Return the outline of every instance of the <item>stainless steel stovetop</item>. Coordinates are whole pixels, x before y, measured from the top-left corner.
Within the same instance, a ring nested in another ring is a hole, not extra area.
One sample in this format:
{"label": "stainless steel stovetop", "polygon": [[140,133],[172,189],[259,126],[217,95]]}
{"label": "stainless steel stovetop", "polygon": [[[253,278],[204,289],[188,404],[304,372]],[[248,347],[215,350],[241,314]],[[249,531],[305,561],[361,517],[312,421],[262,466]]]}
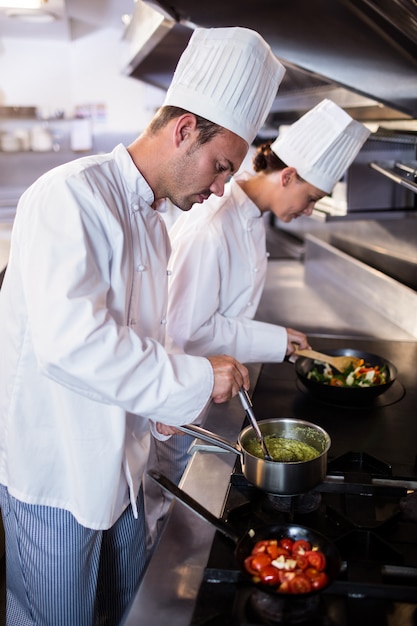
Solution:
{"label": "stainless steel stovetop", "polygon": [[[342,557],[342,569],[336,581],[318,597],[284,598],[260,591],[243,577],[239,571],[234,554],[234,544],[220,533],[216,533],[197,599],[191,625],[249,624],[329,626],[357,626],[373,624],[380,626],[413,626],[417,620],[417,499],[400,478],[393,476],[390,466],[364,453],[347,453],[329,464],[326,480],[311,492],[300,496],[284,497],[267,494],[249,484],[240,471],[240,462],[236,463],[222,517],[233,526],[239,535],[244,535],[249,529],[283,523],[292,523],[314,529],[334,541]],[[417,480],[409,483],[417,489]]]}
{"label": "stainless steel stovetop", "polygon": [[[332,442],[328,457],[330,472],[320,488],[321,501],[319,510],[307,514],[295,512],[295,516],[302,517],[305,525],[317,525],[338,543],[345,564],[340,577],[331,591],[321,594],[323,603],[329,608],[320,625],[353,626],[376,624],[383,626],[416,626],[417,586],[417,523],[412,520],[404,521],[400,505],[403,499],[414,507],[415,501],[410,498],[417,482],[417,420],[414,415],[417,404],[417,342],[321,337],[315,339],[315,348],[323,352],[333,348],[351,347],[383,356],[398,366],[398,379],[389,392],[368,406],[348,407],[327,405],[316,400],[298,384],[293,364],[263,364],[250,379],[257,380],[252,399],[257,418],[298,417],[320,425],[330,434]],[[223,604],[230,608],[237,601],[240,610],[247,603],[244,595],[232,600],[229,591],[236,586],[236,565],[227,539],[220,536],[214,528],[179,502],[174,502],[166,524],[137,594],[123,624],[129,626],[152,623],[156,626],[184,626],[188,624],[217,624],[201,613],[199,603],[207,582],[210,590],[205,603],[220,612]],[[181,485],[186,491],[217,516],[231,516],[238,492],[239,523],[245,523],[245,512],[251,499],[236,467],[236,454],[214,451],[195,451]],[[234,441],[244,425],[244,416],[238,399],[229,403],[213,407],[205,424],[206,428]],[[231,614],[219,618],[218,624],[251,624],[246,615],[238,621]],[[219,550],[231,560],[227,566],[218,563],[216,555]],[[352,460],[347,472],[337,465],[347,456]],[[359,569],[348,562],[353,549],[354,561],[362,561]],[[223,569],[219,584],[208,582]],[[223,578],[231,573],[234,579],[231,583]],[[362,461],[372,459],[371,470]],[[288,518],[289,511],[274,514]],[[214,595],[213,588],[223,593],[219,596]],[[363,580],[364,567],[369,577]]]}

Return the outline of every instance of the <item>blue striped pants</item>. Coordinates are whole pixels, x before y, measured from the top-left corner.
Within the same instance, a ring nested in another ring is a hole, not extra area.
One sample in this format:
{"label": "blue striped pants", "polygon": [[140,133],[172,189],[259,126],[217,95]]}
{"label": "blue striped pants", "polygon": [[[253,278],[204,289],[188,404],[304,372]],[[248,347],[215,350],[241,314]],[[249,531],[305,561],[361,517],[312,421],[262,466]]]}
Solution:
{"label": "blue striped pants", "polygon": [[0,485],[0,503],[5,531],[6,551],[6,626],[117,626],[121,619],[139,583],[146,561],[146,542],[142,490],[138,497],[139,518],[135,519],[130,505],[113,527],[105,531],[96,531],[81,526],[69,512],[55,508],[26,504],[10,496],[6,488]]}

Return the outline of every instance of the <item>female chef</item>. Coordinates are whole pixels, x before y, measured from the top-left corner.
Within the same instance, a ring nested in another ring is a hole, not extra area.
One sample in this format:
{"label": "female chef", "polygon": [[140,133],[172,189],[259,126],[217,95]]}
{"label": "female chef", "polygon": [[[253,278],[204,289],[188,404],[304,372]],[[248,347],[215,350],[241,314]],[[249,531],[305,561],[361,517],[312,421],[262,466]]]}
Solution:
{"label": "female chef", "polygon": [[[231,178],[222,197],[211,196],[204,204],[179,217],[169,231],[172,247],[169,266],[171,271],[167,325],[169,350],[180,350],[193,355],[230,354],[244,362],[280,362],[294,351],[293,342],[308,348],[307,336],[298,331],[254,319],[266,279],[267,263],[266,239],[264,215],[268,210],[285,223],[304,215],[311,215],[316,202],[330,193],[351,163],[369,135],[369,131],[333,102],[326,99],[299,119],[272,143],[259,148],[253,160],[255,175],[244,173]],[[155,442],[157,450],[152,452],[150,462],[173,479],[179,480],[187,460],[187,451],[191,438],[175,436],[169,442]],[[147,498],[150,515],[153,520],[153,535],[159,519],[163,518],[163,506],[156,496]]]}

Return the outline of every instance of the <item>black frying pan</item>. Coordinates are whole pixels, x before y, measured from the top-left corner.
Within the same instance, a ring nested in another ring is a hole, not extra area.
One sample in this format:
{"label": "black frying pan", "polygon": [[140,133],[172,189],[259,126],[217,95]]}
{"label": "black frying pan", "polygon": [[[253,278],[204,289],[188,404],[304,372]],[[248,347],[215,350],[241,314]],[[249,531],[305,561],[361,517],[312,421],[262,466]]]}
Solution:
{"label": "black frying pan", "polygon": [[365,364],[381,367],[385,365],[388,373],[387,383],[368,387],[343,387],[333,386],[308,379],[308,372],[315,367],[319,367],[321,365],[306,357],[298,357],[295,366],[297,376],[301,383],[318,399],[334,404],[350,406],[357,406],[370,404],[379,396],[389,389],[397,377],[397,368],[389,361],[377,355],[354,349],[337,349],[325,351],[330,355],[337,356],[353,356],[364,359]]}
{"label": "black frying pan", "polygon": [[[293,524],[279,524],[264,526],[249,530],[241,536],[236,533],[232,526],[215,516],[166,477],[151,469],[148,473],[152,479],[196,513],[211,524],[224,535],[234,542],[236,559],[243,577],[254,585],[271,594],[295,598],[306,597],[322,591],[330,585],[337,577],[341,567],[341,557],[335,545],[324,536],[306,527]],[[326,555],[326,572],[328,580],[327,585],[319,589],[313,589],[310,593],[296,594],[290,594],[278,593],[273,587],[260,583],[253,582],[252,577],[245,568],[244,561],[250,554],[256,542],[267,539],[279,539],[283,538],[304,539],[310,542],[312,547],[316,547]]]}

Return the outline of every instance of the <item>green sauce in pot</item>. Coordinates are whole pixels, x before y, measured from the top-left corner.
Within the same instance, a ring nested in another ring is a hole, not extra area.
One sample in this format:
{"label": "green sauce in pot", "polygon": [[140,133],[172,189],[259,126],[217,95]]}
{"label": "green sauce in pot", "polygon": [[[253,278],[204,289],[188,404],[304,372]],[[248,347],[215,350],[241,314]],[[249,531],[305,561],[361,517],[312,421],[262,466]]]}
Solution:
{"label": "green sauce in pot", "polygon": [[[274,461],[283,462],[298,462],[311,460],[319,456],[320,453],[313,447],[301,441],[293,439],[278,437],[272,435],[268,435],[264,437],[267,448]],[[264,455],[260,444],[255,437],[244,444],[247,452],[259,458],[263,459]]]}

